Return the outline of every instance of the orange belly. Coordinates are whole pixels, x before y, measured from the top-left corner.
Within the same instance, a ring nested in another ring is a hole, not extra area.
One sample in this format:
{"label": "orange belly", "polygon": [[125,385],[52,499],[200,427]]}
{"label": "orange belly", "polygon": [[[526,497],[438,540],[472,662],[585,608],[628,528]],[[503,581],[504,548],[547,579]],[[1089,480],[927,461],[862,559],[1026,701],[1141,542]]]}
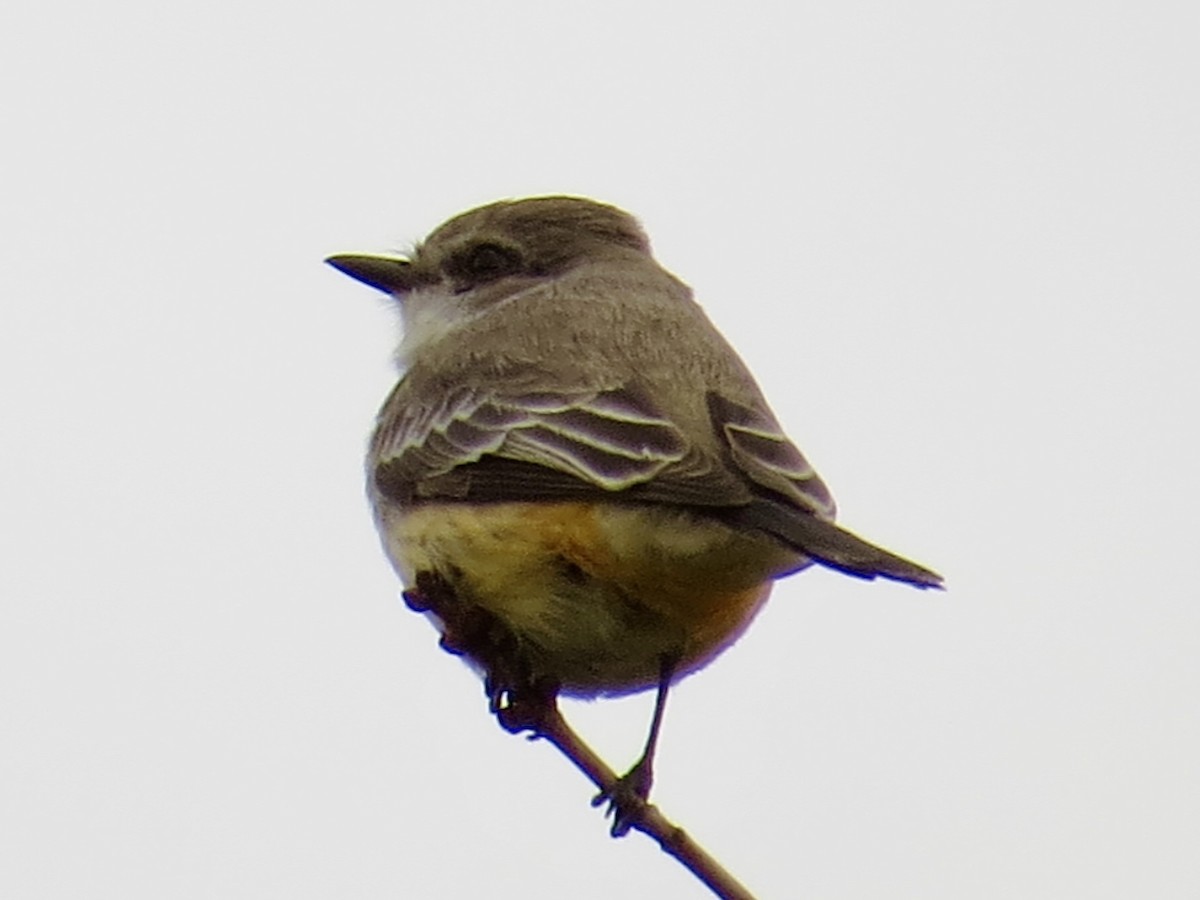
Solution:
{"label": "orange belly", "polygon": [[768,597],[774,578],[803,566],[807,560],[768,538],[739,533],[712,520],[664,507],[587,503],[430,504],[401,509],[384,501],[376,510],[386,551],[406,585],[413,586],[418,572],[434,572],[448,582],[461,600],[480,606],[503,621],[519,639],[534,669],[561,682],[564,692],[587,696],[635,691],[657,684],[662,658],[677,658],[679,676],[703,666],[740,635]]}

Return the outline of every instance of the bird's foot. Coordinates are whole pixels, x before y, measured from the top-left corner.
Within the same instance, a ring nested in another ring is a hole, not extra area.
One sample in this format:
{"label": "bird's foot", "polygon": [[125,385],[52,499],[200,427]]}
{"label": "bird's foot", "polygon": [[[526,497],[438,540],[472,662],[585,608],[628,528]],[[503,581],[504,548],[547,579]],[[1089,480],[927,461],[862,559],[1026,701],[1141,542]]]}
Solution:
{"label": "bird's foot", "polygon": [[594,808],[607,802],[608,806],[605,814],[612,817],[613,821],[610,834],[614,837],[622,837],[644,816],[653,780],[652,768],[647,759],[643,758],[615,782],[612,786],[601,791],[591,800]]}

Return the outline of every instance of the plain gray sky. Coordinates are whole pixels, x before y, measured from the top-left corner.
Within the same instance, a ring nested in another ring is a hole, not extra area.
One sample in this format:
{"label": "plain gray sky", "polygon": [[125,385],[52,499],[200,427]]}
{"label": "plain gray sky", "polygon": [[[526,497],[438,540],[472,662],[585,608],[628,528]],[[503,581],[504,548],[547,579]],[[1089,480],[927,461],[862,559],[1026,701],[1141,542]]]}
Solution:
{"label": "plain gray sky", "polygon": [[[710,668],[679,686],[668,711],[654,799],[763,898],[1192,898],[1200,895],[1200,663],[1196,559],[1200,161],[1196,7],[1181,3],[961,2],[727,3],[118,3],[16,3],[0,35],[3,453],[0,482],[0,895],[16,898],[706,897],[704,889],[640,835],[613,842],[582,778],[547,747],[504,734],[489,717],[478,682],[402,604],[373,532],[362,489],[361,453],[375,410],[391,383],[396,324],[384,301],[320,263],[332,251],[402,249],[452,213],[500,198],[565,191],[615,203],[642,217],[662,262],[682,277],[755,370],[782,421],[835,492],[845,524],[946,574],[944,596],[812,571],[782,584],[749,635]],[[618,769],[637,755],[651,699],[570,705],[568,715]]]}

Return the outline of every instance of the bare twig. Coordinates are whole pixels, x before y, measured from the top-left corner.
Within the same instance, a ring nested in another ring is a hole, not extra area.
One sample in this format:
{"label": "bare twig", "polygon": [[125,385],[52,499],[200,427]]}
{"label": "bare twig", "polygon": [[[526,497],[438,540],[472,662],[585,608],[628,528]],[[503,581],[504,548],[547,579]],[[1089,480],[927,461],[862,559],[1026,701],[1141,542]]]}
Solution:
{"label": "bare twig", "polygon": [[[630,827],[644,833],[657,842],[664,851],[675,858],[723,900],[753,900],[753,895],[730,873],[681,828],[673,824],[653,805],[637,798],[620,810]],[[619,779],[616,774],[574,731],[562,716],[554,699],[544,703],[504,707],[497,710],[497,717],[504,728],[512,732],[531,731],[532,737],[544,739],[554,746],[600,789],[602,795],[614,796]]]}
{"label": "bare twig", "polygon": [[[532,732],[532,737],[549,741],[600,789],[598,800],[609,798],[615,819],[613,834],[618,837],[631,827],[654,839],[666,853],[674,857],[723,900],[753,900],[752,894],[689,836],[635,792],[622,790],[619,777],[573,730],[561,715],[557,703],[559,684],[551,679],[534,677],[527,660],[519,653],[519,642],[503,622],[484,609],[460,601],[447,581],[432,573],[418,573],[416,586],[403,594],[406,604],[416,612],[432,612],[442,623],[441,646],[452,654],[469,656],[486,670],[485,687],[491,709],[502,726],[511,733]],[[661,716],[661,696],[655,715]]]}

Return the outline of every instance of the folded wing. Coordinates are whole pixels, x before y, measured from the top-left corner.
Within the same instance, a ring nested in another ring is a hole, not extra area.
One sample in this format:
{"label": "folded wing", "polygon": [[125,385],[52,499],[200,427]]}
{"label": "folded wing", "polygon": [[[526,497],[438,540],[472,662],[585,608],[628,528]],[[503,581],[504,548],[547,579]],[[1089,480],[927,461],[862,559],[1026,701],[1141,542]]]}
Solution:
{"label": "folded wing", "polygon": [[439,499],[481,502],[605,498],[693,507],[736,526],[764,531],[824,565],[864,578],[884,577],[924,587],[939,586],[941,576],[861,539],[834,524],[835,505],[827,488],[764,405],[739,403],[712,392],[708,397],[708,411],[714,439],[706,446],[691,439],[636,385],[608,389],[553,392],[462,387],[443,393],[434,406],[419,406],[394,395],[385,407],[374,441],[375,484],[382,493],[401,504]]}

